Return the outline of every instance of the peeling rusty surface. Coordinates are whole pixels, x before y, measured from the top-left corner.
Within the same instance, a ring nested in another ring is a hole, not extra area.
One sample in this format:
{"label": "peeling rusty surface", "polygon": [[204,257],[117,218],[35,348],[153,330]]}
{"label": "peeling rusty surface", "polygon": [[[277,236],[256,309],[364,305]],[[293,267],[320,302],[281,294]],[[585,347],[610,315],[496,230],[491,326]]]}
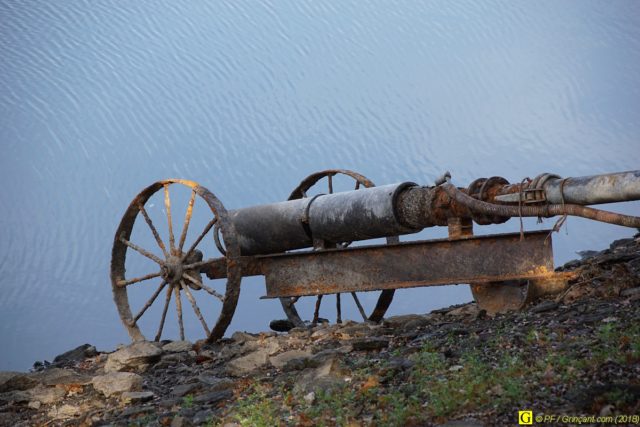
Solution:
{"label": "peeling rusty surface", "polygon": [[385,246],[380,245],[316,252],[309,252],[261,257],[261,266],[267,282],[267,297],[298,296],[357,291],[366,291],[449,284],[504,281],[508,280],[550,277],[553,273],[552,247],[546,239],[548,231],[525,233],[525,239],[520,241],[520,234],[510,234],[464,238],[453,240],[418,241]]}

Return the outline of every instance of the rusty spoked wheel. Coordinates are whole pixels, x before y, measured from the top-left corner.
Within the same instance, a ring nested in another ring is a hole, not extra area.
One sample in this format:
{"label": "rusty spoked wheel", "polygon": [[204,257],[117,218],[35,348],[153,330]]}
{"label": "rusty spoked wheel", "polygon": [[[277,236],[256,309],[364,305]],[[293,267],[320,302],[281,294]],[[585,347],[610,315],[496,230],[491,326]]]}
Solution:
{"label": "rusty spoked wheel", "polygon": [[[241,276],[238,260],[240,251],[234,228],[223,205],[212,192],[192,181],[175,179],[169,179],[152,184],[135,197],[127,209],[115,234],[111,263],[111,279],[114,298],[120,317],[132,340],[137,341],[146,339],[141,329],[155,331],[154,340],[159,341],[162,337],[168,315],[176,320],[180,339],[185,340],[185,326],[183,318],[183,295],[201,325],[209,341],[216,340],[222,337],[233,316],[239,296]],[[214,258],[205,258],[206,251],[210,257],[213,253],[213,237],[206,238],[214,225],[220,229],[226,249],[226,261],[227,275],[226,283],[203,283],[201,269]],[[172,213],[177,213],[171,199],[181,196],[184,202],[184,220],[179,235],[174,233]],[[213,310],[219,311],[219,316],[213,325],[205,320]],[[165,304],[154,304],[163,292]],[[201,209],[197,199],[206,202],[207,208]],[[175,314],[169,310],[170,305],[175,305]],[[158,320],[152,319],[154,310]],[[138,310],[133,315],[132,306]]]}
{"label": "rusty spoked wheel", "polygon": [[[329,194],[334,193],[334,177],[342,175],[351,178],[355,183],[354,189],[357,190],[362,187],[366,188],[375,186],[373,182],[364,176],[353,171],[340,169],[331,169],[314,173],[303,180],[291,193],[288,200],[293,200],[307,197],[313,186],[325,187],[319,182],[326,179],[326,189]],[[382,290],[373,308],[369,313],[363,305],[357,292],[351,292],[348,297],[352,299],[360,315],[364,321],[378,322],[382,320],[394,296],[394,290]],[[300,316],[296,307],[300,297],[279,298],[287,318],[296,326],[304,327],[305,323]],[[311,323],[316,324],[320,318],[320,308],[324,296],[320,295],[316,297]],[[342,294],[338,293],[335,297],[336,309],[336,323],[342,323]],[[352,242],[324,242],[327,248],[331,247],[346,248]],[[388,244],[394,244],[399,242],[399,238],[395,236],[386,238]]]}

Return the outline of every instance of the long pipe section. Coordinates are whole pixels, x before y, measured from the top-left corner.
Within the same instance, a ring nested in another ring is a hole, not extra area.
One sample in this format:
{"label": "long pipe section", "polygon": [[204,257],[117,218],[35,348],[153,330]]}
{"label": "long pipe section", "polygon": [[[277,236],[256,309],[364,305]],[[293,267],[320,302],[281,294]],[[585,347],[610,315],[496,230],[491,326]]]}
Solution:
{"label": "long pipe section", "polygon": [[551,216],[565,214],[583,216],[616,224],[635,227],[640,225],[640,218],[586,208],[582,205],[640,200],[640,170],[619,173],[562,179],[554,175],[546,174],[543,179],[512,185],[502,178],[491,178],[471,185],[469,189],[458,189],[449,182],[433,187],[422,187],[410,182],[362,189],[240,209],[229,212],[238,234],[242,255],[270,254],[311,247],[316,239],[335,243],[356,241],[418,232],[424,228],[439,225],[447,225],[449,218],[469,218],[480,224],[501,223],[514,216]]}

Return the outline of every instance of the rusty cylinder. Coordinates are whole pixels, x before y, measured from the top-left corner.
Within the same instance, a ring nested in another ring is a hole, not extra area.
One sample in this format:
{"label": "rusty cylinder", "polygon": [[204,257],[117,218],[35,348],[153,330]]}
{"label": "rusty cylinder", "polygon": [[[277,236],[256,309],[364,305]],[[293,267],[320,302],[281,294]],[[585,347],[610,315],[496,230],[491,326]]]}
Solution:
{"label": "rusty cylinder", "polygon": [[314,238],[334,243],[346,242],[413,233],[421,230],[404,225],[399,218],[397,210],[397,198],[402,191],[417,185],[413,183],[401,183],[325,195],[251,207],[230,211],[229,214],[237,232],[242,255],[271,254],[313,246]]}

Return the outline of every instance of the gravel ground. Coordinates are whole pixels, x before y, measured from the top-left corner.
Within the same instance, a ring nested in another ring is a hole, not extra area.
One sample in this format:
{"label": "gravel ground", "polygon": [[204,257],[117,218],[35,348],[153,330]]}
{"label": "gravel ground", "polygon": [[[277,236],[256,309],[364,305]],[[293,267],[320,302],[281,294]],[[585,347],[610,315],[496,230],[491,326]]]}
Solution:
{"label": "gravel ground", "polygon": [[110,352],[99,352],[88,344],[61,355],[52,363],[36,363],[31,373],[0,372],[0,425],[152,425],[156,426],[235,425],[515,425],[519,410],[532,410],[534,416],[640,416],[640,234],[632,238],[613,242],[606,251],[586,253],[585,259],[569,263],[560,269],[576,271],[576,277],[562,294],[535,303],[521,311],[489,317],[473,303],[439,310],[427,314],[392,317],[377,325],[349,322],[339,325],[324,324],[310,329],[294,329],[286,333],[267,332],[260,334],[237,333],[215,345],[204,346],[183,342],[144,343]]}

